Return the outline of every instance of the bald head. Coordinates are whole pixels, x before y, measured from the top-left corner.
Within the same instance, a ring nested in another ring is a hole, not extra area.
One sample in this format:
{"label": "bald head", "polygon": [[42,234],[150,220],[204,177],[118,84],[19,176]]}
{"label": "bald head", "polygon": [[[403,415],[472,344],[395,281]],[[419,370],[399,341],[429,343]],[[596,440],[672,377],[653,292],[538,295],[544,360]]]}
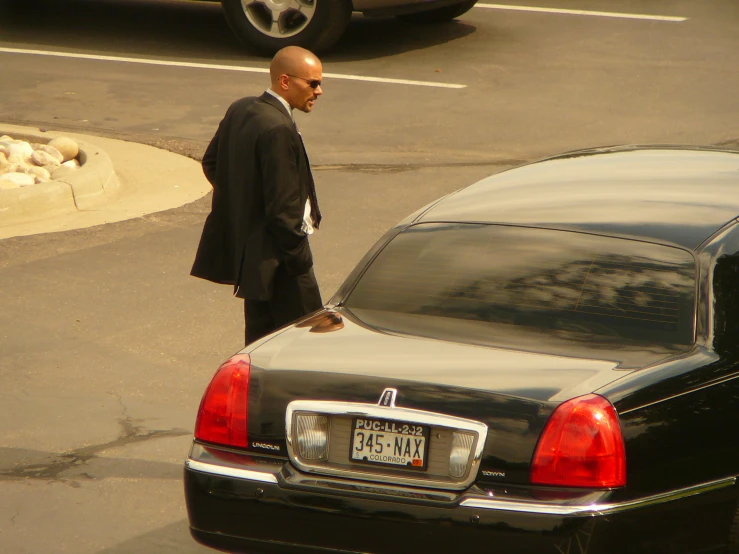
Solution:
{"label": "bald head", "polygon": [[321,63],[317,56],[308,50],[295,46],[288,46],[278,51],[273,58],[270,65],[270,74],[272,85],[275,85],[279,80],[280,76],[284,74],[291,75],[299,75],[311,68],[320,67]]}
{"label": "bald head", "polygon": [[308,50],[295,46],[289,46],[278,51],[273,58],[270,65],[271,90],[278,94],[289,103],[292,108],[306,112],[310,112],[316,100],[323,92],[320,84],[322,79],[322,65],[317,56]]}

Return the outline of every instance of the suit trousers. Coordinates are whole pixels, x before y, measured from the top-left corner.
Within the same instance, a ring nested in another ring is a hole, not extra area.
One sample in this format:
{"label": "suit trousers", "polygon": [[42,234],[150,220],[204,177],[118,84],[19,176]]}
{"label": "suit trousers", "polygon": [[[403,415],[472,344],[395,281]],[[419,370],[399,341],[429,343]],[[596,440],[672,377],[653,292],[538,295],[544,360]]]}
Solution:
{"label": "suit trousers", "polygon": [[291,322],[319,309],[323,306],[318,285],[312,268],[304,274],[296,276],[288,275],[280,265],[275,272],[272,298],[267,301],[244,299],[245,333],[245,343],[249,344]]}

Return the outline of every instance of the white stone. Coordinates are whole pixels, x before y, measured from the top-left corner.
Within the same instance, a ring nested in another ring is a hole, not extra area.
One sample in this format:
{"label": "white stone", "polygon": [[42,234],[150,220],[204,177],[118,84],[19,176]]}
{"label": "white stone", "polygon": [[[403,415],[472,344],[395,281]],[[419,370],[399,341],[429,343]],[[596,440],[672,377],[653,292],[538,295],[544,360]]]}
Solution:
{"label": "white stone", "polygon": [[79,153],[79,146],[77,142],[68,137],[57,137],[50,141],[48,145],[57,149],[63,156],[63,161],[66,162],[77,157]]}
{"label": "white stone", "polygon": [[41,150],[37,150],[32,152],[31,158],[36,165],[41,167],[50,166],[56,166],[60,165],[59,160],[51,154]]}
{"label": "white stone", "polygon": [[14,171],[17,169],[18,165],[17,163],[14,163],[7,159],[4,154],[0,154],[0,173],[5,173],[9,172],[8,168],[12,166]]}
{"label": "white stone", "polygon": [[64,156],[55,147],[44,144],[31,144],[35,151],[42,151],[47,153],[53,156],[61,164],[64,160]]}
{"label": "white stone", "polygon": [[13,182],[21,186],[27,186],[35,184],[35,177],[31,175],[24,174],[24,173],[15,172],[13,173],[7,173],[0,176],[0,181],[8,181]]}
{"label": "white stone", "polygon": [[4,145],[0,144],[0,154],[3,154],[6,158],[9,154],[9,150]]}
{"label": "white stone", "polygon": [[43,167],[31,166],[24,172],[35,177],[37,181],[40,179],[47,181],[51,179],[51,174],[47,169]]}
{"label": "white stone", "polygon": [[66,167],[73,169],[77,169],[77,168],[81,167],[81,165],[78,160],[74,159],[71,159],[61,164],[61,166]]}
{"label": "white stone", "polygon": [[0,178],[0,190],[6,190],[13,189],[21,187],[20,186],[19,184],[13,181],[9,180],[4,180]]}
{"label": "white stone", "polygon": [[13,154],[8,157],[8,163],[15,164],[19,168],[27,168],[32,165],[27,158],[22,157],[18,155]]}
{"label": "white stone", "polygon": [[7,164],[0,164],[0,175],[17,172],[18,168],[18,164],[9,163],[5,163]]}
{"label": "white stone", "polygon": [[23,158],[29,158],[33,152],[33,149],[29,143],[25,141],[15,140],[8,140],[1,143],[8,151],[9,157],[13,155],[17,155]]}

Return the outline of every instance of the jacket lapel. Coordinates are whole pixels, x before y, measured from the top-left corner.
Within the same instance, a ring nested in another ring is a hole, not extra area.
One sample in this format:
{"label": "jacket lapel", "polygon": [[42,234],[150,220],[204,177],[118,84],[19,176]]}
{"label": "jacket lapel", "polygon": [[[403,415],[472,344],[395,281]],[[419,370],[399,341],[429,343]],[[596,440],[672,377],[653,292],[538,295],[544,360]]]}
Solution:
{"label": "jacket lapel", "polygon": [[318,229],[322,218],[318,205],[318,201],[310,164],[302,138],[292,117],[286,110],[284,105],[280,101],[270,94],[265,92],[258,98],[277,109],[288,118],[290,122],[293,126],[299,138],[308,171],[308,191],[311,204],[311,217],[315,228]]}

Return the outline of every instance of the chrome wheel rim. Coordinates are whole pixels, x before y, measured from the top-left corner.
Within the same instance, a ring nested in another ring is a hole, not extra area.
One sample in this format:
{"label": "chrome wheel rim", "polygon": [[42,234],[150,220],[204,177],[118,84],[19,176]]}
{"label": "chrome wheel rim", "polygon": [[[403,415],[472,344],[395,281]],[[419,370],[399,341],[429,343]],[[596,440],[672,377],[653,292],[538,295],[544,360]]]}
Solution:
{"label": "chrome wheel rim", "polygon": [[242,7],[247,18],[253,27],[264,35],[274,38],[286,38],[296,35],[305,29],[314,16],[317,0],[241,0]]}

